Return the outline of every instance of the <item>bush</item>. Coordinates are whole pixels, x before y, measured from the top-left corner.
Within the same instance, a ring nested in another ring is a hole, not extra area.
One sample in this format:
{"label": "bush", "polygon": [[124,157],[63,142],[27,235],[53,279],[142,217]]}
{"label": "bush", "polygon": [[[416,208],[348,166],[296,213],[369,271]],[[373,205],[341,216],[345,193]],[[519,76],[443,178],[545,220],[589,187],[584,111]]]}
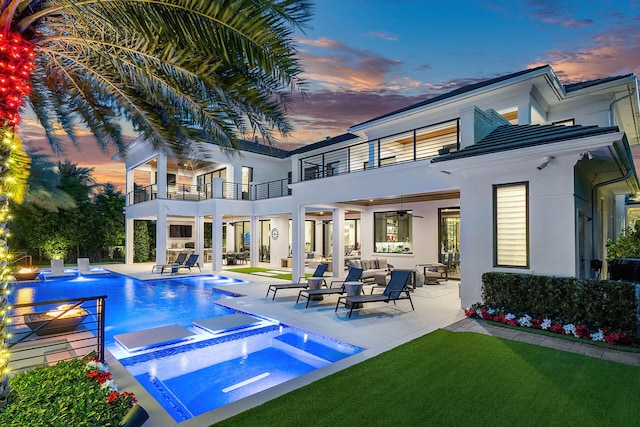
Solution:
{"label": "bush", "polygon": [[78,360],[62,361],[53,366],[44,365],[19,373],[10,380],[10,402],[0,416],[0,425],[20,427],[25,426],[119,426],[135,401],[131,393],[121,393],[112,390],[109,373],[88,367],[87,360],[77,359]]}
{"label": "bush", "polygon": [[147,226],[146,221],[134,221],[134,262],[145,262],[149,260],[149,254],[150,238]]}
{"label": "bush", "polygon": [[519,316],[526,314],[536,317],[550,318],[564,323],[585,324],[592,328],[607,327],[635,334],[637,327],[638,302],[634,283],[620,281],[584,279],[490,272],[482,275],[482,299],[487,306],[500,307]]}

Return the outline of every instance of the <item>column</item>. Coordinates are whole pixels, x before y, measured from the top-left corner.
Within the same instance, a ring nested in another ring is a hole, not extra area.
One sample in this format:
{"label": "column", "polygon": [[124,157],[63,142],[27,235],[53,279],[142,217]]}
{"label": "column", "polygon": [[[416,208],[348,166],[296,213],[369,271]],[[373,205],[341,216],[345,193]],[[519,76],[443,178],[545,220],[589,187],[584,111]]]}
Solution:
{"label": "column", "polygon": [[130,218],[126,218],[125,221],[125,264],[133,264],[134,260],[134,219]]}
{"label": "column", "polygon": [[294,282],[305,275],[305,267],[304,263],[305,247],[304,241],[305,235],[305,205],[298,205],[293,207],[292,216],[292,278]]}
{"label": "column", "polygon": [[[166,264],[167,246],[167,224],[166,207],[164,202],[160,202],[158,206],[158,212],[156,224],[156,264]],[[165,181],[166,184],[166,178]]]}
{"label": "column", "polygon": [[339,277],[343,270],[344,262],[344,237],[345,215],[344,209],[333,209],[332,214],[333,229],[332,232],[332,248],[333,246],[332,261],[333,266],[332,271],[332,277]]}
{"label": "column", "polygon": [[255,216],[251,216],[250,219],[250,267],[257,267],[259,260],[259,247],[260,243],[259,236],[259,217]]}
{"label": "column", "polygon": [[204,244],[204,216],[195,216],[195,234],[194,249],[195,253],[199,255],[198,262],[199,266],[204,266],[205,261]]}
{"label": "column", "polygon": [[[218,213],[218,209],[215,209],[213,214],[212,233],[212,270],[215,272],[222,271],[223,238],[222,240],[223,233],[223,222],[222,215]],[[229,237],[227,233],[227,243],[228,245]]]}
{"label": "column", "polygon": [[157,161],[157,183],[156,181],[157,189],[157,198],[162,199],[166,199],[168,194],[167,189],[167,158],[166,154],[162,152],[158,152]]}

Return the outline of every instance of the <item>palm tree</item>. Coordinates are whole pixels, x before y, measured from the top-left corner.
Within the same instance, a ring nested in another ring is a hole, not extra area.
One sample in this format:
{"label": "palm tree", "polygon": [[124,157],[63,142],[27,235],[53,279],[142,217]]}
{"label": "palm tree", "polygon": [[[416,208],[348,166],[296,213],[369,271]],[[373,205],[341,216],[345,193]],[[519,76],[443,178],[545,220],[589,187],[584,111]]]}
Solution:
{"label": "palm tree", "polygon": [[[76,144],[75,127],[79,122],[89,129],[103,149],[112,146],[125,151],[119,123],[124,118],[158,149],[188,156],[192,141],[209,141],[232,149],[243,136],[260,135],[266,143],[273,143],[276,133],[286,135],[292,130],[285,116],[289,92],[302,89],[301,70],[292,41],[293,30],[304,26],[311,16],[311,3],[306,0],[0,0],[0,209],[0,312],[5,313],[5,291],[9,271],[7,266],[6,225],[9,198],[19,199],[26,165],[16,131],[23,101],[34,110],[55,151],[61,149],[56,133],[59,127]],[[0,376],[6,374],[5,321],[0,317]],[[0,408],[8,395],[5,376],[0,381]]]}

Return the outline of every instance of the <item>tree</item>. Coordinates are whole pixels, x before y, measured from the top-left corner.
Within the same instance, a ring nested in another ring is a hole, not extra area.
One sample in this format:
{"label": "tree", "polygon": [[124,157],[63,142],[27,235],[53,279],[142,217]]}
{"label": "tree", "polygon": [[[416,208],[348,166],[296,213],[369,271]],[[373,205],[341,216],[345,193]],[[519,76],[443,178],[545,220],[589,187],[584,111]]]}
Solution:
{"label": "tree", "polygon": [[134,262],[144,262],[148,261],[149,257],[150,238],[148,230],[146,221],[134,221]]}
{"label": "tree", "polygon": [[[0,290],[4,296],[8,276],[6,239],[9,199],[20,200],[27,166],[15,128],[20,120],[20,107],[25,99],[33,108],[54,149],[61,150],[55,131],[57,123],[76,145],[74,124],[81,123],[89,129],[102,147],[114,146],[124,149],[119,122],[124,117],[158,149],[186,155],[192,147],[191,141],[211,142],[233,148],[241,136],[250,132],[259,133],[267,143],[272,143],[274,130],[286,135],[291,129],[285,115],[288,97],[284,89],[302,89],[301,71],[291,39],[294,29],[302,26],[310,17],[310,3],[306,0],[86,0],[3,0],[0,4],[0,154],[0,257]],[[6,320],[0,317],[0,390],[0,407],[4,406],[8,397],[6,370]],[[5,301],[0,299],[0,312],[4,313]]]}

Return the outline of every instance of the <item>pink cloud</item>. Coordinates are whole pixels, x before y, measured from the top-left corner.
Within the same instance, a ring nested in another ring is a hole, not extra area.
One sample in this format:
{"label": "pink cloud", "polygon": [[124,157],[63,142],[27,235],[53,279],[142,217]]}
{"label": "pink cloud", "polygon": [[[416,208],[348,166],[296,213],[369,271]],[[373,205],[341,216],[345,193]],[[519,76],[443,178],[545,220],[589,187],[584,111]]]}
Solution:
{"label": "pink cloud", "polygon": [[545,52],[545,56],[531,66],[549,63],[554,69],[563,83],[568,83],[628,73],[640,74],[640,35],[636,28],[628,27],[616,28],[597,34],[586,47],[576,51],[562,50],[550,50]]}

